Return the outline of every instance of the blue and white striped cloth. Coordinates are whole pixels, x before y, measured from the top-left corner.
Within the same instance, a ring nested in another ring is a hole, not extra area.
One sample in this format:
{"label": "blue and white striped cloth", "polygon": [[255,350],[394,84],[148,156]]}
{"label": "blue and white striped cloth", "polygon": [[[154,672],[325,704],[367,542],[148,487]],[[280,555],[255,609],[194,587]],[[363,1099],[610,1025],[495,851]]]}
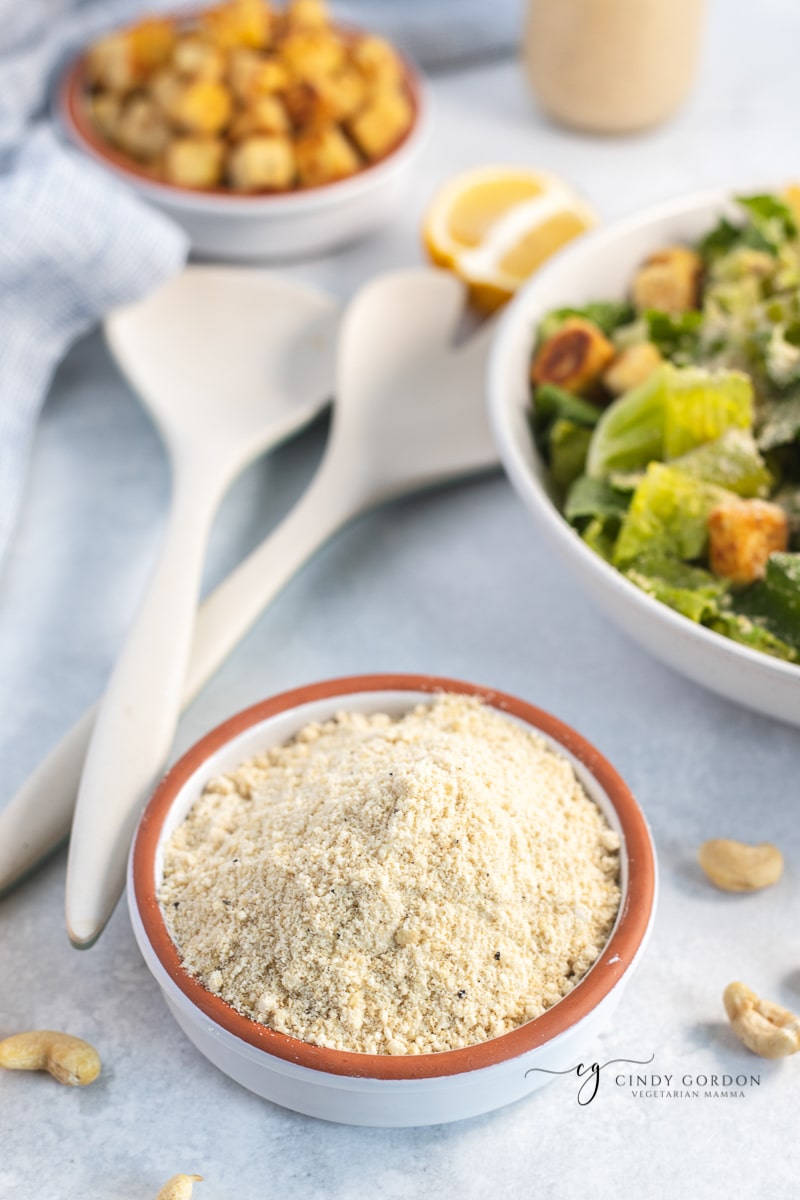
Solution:
{"label": "blue and white striped cloth", "polygon": [[100,321],[113,308],[142,296],[181,268],[188,250],[184,232],[138,200],[128,189],[73,150],[63,147],[42,117],[49,80],[61,58],[111,22],[127,20],[139,7],[129,3],[71,6],[61,0],[0,0],[0,561],[9,543],[20,509],[36,423],[55,368],[71,344]]}
{"label": "blue and white striped cloth", "polygon": [[[0,562],[11,538],[20,507],[36,422],[56,366],[71,344],[115,307],[144,295],[182,266],[188,250],[183,232],[138,200],[124,185],[60,142],[49,127],[45,115],[49,83],[62,61],[108,27],[125,24],[146,10],[179,8],[188,0],[0,0]],[[431,69],[510,49],[515,41],[521,0],[340,0],[333,0],[333,12],[352,23],[382,31]]]}

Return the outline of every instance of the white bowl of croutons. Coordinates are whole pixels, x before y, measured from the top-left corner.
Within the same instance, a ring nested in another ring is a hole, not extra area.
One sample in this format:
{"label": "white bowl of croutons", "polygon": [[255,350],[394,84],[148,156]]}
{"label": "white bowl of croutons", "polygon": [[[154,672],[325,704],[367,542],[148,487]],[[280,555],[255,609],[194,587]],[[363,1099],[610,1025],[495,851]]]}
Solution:
{"label": "white bowl of croutons", "polygon": [[100,39],[68,67],[58,96],[59,116],[67,136],[93,159],[124,180],[186,230],[196,253],[225,259],[285,259],[318,253],[368,234],[390,219],[403,198],[425,125],[425,95],[421,76],[386,40],[331,23],[322,0],[292,0],[280,10],[262,0],[230,0],[212,9],[171,17],[153,17]]}
{"label": "white bowl of croutons", "polygon": [[[669,201],[584,236],[542,268],[509,305],[500,322],[489,361],[487,381],[491,422],[500,455],[511,482],[541,531],[597,606],[632,637],[676,670],[730,700],[767,715],[800,726],[800,664],[753,647],[764,634],[772,646],[774,629],[758,615],[734,630],[741,637],[753,636],[749,645],[702,623],[699,602],[695,618],[671,606],[656,584],[644,590],[615,553],[620,543],[611,543],[605,557],[578,522],[568,522],[568,504],[538,441],[535,396],[539,396],[543,321],[559,309],[584,310],[594,302],[633,302],[657,283],[676,295],[686,286],[685,255],[725,219],[734,224],[743,217],[730,192],[719,190]],[[759,550],[755,543],[766,528],[761,515],[774,511],[775,463],[767,463],[771,477],[769,500],[754,498],[767,492],[741,491],[709,515],[706,535],[711,541],[711,563],[700,555],[684,565],[692,586],[697,578],[711,586],[698,595],[712,597],[716,584],[735,598],[739,586],[761,586],[760,580],[729,583],[726,567],[714,562],[713,517],[727,511],[759,518],[750,522],[735,558]],[[641,346],[626,361],[618,344],[610,364],[601,362],[602,340],[595,334],[594,352],[607,373],[607,396],[576,387],[574,399],[579,406],[591,400],[607,413],[615,395],[642,381],[630,378],[618,388],[610,371],[642,366]],[[566,370],[576,365],[570,356],[587,333],[584,315],[573,316],[561,328],[573,336],[576,345],[553,347],[552,357]],[[650,475],[645,463],[639,471],[613,475],[601,499],[625,502],[624,488],[635,488]],[[788,614],[800,620],[800,590],[791,595],[784,589],[782,600]],[[798,560],[795,541],[780,545],[782,563]],[[718,625],[737,619],[735,606],[726,611],[722,597]],[[690,304],[699,321],[707,319],[701,295]],[[584,473],[592,482],[602,477],[592,473],[592,440]],[[666,468],[679,469],[683,460],[667,457]],[[770,562],[773,547],[765,544],[763,558]],[[709,267],[697,282],[702,294]],[[655,301],[648,294],[645,309]]]}

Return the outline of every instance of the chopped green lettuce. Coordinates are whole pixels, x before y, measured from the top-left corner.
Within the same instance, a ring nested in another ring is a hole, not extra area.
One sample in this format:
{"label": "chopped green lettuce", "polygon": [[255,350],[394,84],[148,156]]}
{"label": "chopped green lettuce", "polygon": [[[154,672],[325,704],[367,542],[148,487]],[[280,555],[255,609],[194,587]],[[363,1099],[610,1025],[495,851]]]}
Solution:
{"label": "chopped green lettuce", "polygon": [[761,450],[765,452],[800,441],[800,393],[771,405],[758,432],[758,444]]}
{"label": "chopped green lettuce", "polygon": [[552,311],[539,323],[538,338],[543,341],[554,335],[569,317],[581,317],[594,323],[606,337],[610,336],[617,328],[630,322],[635,315],[632,305],[627,302],[605,301],[594,301],[580,307],[563,307]]}
{"label": "chopped green lettuce", "polygon": [[734,612],[722,612],[704,622],[715,631],[735,641],[782,660],[796,663],[800,662],[800,650],[777,637],[766,628],[748,617]]}
{"label": "chopped green lettuce", "polygon": [[696,360],[700,351],[700,336],[704,315],[698,310],[691,310],[675,315],[655,310],[647,310],[644,315],[647,327],[647,339],[657,347],[663,357],[679,365],[685,365]]}
{"label": "chopped green lettuce", "polygon": [[714,228],[699,243],[698,250],[702,258],[707,262],[711,262],[727,254],[742,242],[742,227],[735,225],[726,218],[722,218]]}
{"label": "chopped green lettuce", "polygon": [[592,431],[585,426],[564,418],[558,418],[549,431],[549,461],[551,477],[558,488],[567,489],[584,471]]}
{"label": "chopped green lettuce", "polygon": [[770,555],[767,565],[765,578],[751,585],[733,598],[733,605],[736,612],[752,620],[776,637],[800,651],[800,554],[787,552],[777,552]]}
{"label": "chopped green lettuce", "polygon": [[746,221],[740,226],[725,218],[699,243],[699,252],[706,262],[712,263],[739,247],[745,247],[777,254],[787,241],[797,236],[798,230],[792,210],[783,200],[773,195],[756,195],[747,197],[737,197],[737,202],[746,212]]}
{"label": "chopped green lettuce", "polygon": [[571,523],[587,518],[602,517],[622,517],[626,511],[630,500],[630,495],[620,491],[607,482],[593,479],[586,475],[581,475],[570,487],[564,506],[564,514]]}
{"label": "chopped green lettuce", "polygon": [[749,430],[732,428],[725,431],[720,438],[697,447],[684,455],[672,461],[670,465],[693,477],[716,484],[744,498],[767,497],[774,483],[774,478],[764,462],[754,438]]}
{"label": "chopped green lettuce", "polygon": [[619,519],[615,517],[595,517],[587,526],[581,535],[586,544],[596,553],[608,562],[612,564],[615,543],[618,535],[620,524]]}
{"label": "chopped green lettuce", "polygon": [[709,513],[723,501],[731,499],[731,492],[685,474],[676,468],[651,462],[643,481],[635,491],[614,549],[614,563],[621,567],[630,566],[643,555],[656,555],[690,561],[701,558],[706,551],[708,536],[707,525]]}
{"label": "chopped green lettuce", "polygon": [[737,197],[737,202],[747,213],[750,238],[750,244],[776,254],[785,242],[797,236],[798,232],[796,221],[790,207],[777,196],[769,194]]}
{"label": "chopped green lettuce", "polygon": [[743,373],[735,371],[707,372],[700,368],[689,368],[682,370],[667,366],[661,369],[668,372],[664,434],[664,456],[668,459],[675,459],[695,447],[716,439],[729,428],[751,429],[753,422],[753,388],[751,380]]}
{"label": "chopped green lettuce", "polygon": [[719,613],[719,600],[726,590],[726,584],[701,568],[691,566],[670,558],[648,555],[639,559],[623,573],[642,590],[697,623],[713,618]]}
{"label": "chopped green lettuce", "polygon": [[676,458],[696,446],[719,437],[728,427],[750,428],[753,420],[753,387],[747,376],[737,371],[710,372],[698,367],[679,368],[667,363],[654,370],[644,382],[617,399],[602,415],[595,431],[588,457],[588,474],[601,480],[614,473],[635,471],[645,467],[654,460]]}
{"label": "chopped green lettuce", "polygon": [[533,415],[534,427],[538,437],[543,435],[557,419],[562,418],[593,429],[602,415],[602,409],[595,405],[553,384],[542,384],[537,387],[534,396]]}

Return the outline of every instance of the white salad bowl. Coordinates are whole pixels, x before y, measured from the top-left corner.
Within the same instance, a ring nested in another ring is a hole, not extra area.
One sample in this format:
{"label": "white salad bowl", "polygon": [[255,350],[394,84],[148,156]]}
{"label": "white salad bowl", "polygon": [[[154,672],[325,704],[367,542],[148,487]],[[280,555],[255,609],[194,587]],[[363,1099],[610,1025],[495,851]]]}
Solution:
{"label": "white salad bowl", "polygon": [[487,381],[490,418],[500,457],[514,487],[551,545],[563,558],[600,609],[629,634],[671,667],[723,696],[766,715],[800,726],[800,668],[735,642],[689,620],[642,591],[590,549],[560,513],[553,498],[546,466],[534,445],[529,420],[532,408],[529,368],[538,323],[551,309],[602,299],[624,299],[636,269],[649,254],[669,244],[696,242],[725,214],[733,220],[737,214],[729,191],[715,190],[666,202],[588,234],[553,259],[522,289],[501,318],[489,357]]}
{"label": "white salad bowl", "polygon": [[[577,1076],[578,1066],[590,1063],[594,1040],[605,1028],[640,957],[652,925],[656,890],[655,855],[647,824],[630,790],[597,750],[566,725],[521,700],[469,684],[427,676],[385,675],[333,680],[279,695],[240,713],[204,737],[176,765],[158,787],[144,813],[131,851],[128,896],[135,937],[176,1021],[201,1053],[228,1076],[258,1095],[304,1114],[347,1124],[392,1127],[434,1124],[475,1116],[517,1100],[555,1078],[553,1073],[572,1073],[576,1092],[587,1075]],[[287,739],[310,721],[322,721],[341,711],[403,713],[440,690],[474,695],[538,732],[572,763],[580,781],[621,837],[621,905],[612,932],[596,963],[568,995],[539,1017],[506,1034],[475,1046],[441,1053],[395,1056],[336,1051],[298,1041],[241,1015],[184,969],[156,898],[162,875],[164,845],[201,793],[208,779]]]}

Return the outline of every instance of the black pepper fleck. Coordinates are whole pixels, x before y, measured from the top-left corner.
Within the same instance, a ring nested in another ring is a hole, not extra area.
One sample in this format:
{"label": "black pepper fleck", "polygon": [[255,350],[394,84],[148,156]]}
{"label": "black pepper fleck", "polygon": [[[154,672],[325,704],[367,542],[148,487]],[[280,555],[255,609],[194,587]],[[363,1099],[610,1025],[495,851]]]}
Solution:
{"label": "black pepper fleck", "polygon": [[466,998],[466,993],[465,989],[459,989],[457,993],[457,998],[462,999]]}
{"label": "black pepper fleck", "polygon": [[501,957],[501,952],[497,950],[494,955],[495,960],[500,961]]}

